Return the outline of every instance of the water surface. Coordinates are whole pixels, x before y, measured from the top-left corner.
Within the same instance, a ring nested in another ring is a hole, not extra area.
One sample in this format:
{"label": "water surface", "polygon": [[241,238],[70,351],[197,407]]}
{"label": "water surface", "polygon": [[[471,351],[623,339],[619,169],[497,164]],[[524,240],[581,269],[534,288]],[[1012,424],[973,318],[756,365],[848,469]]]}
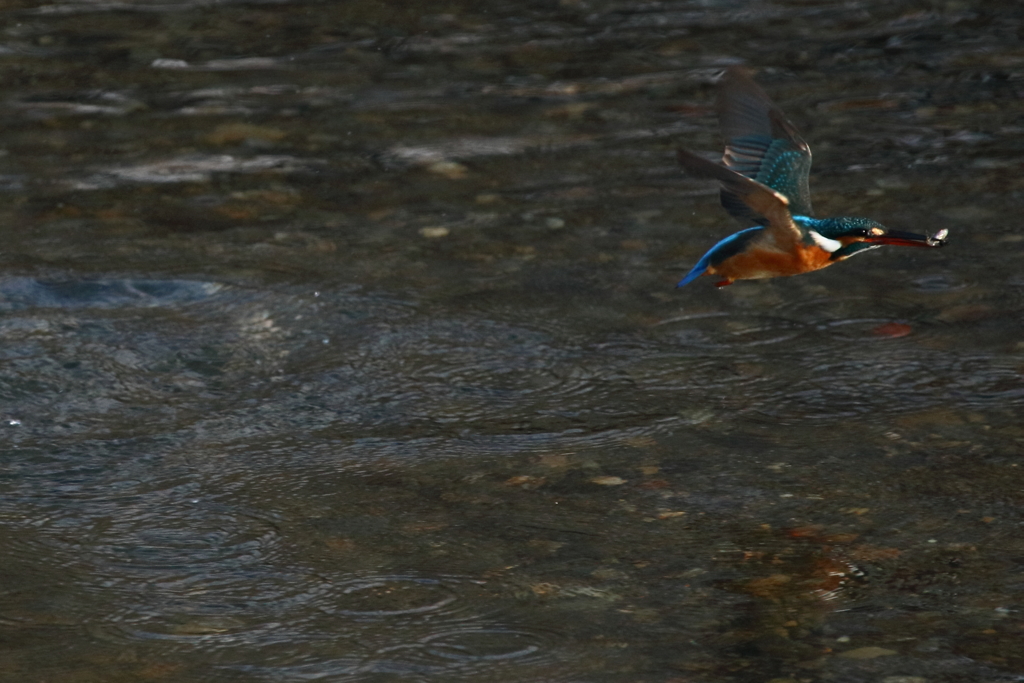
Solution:
{"label": "water surface", "polygon": [[[677,2],[448,3],[429,10],[406,2],[139,2],[5,3],[0,48],[4,248],[0,249],[0,680],[121,681],[884,681],[1015,681],[1023,675],[1022,406],[1024,402],[1021,251],[1022,71],[1020,9],[981,3]],[[867,215],[897,229],[952,231],[945,250],[880,249],[816,274],[715,289],[707,278],[676,292],[672,286],[708,247],[734,228],[709,184],[680,175],[673,149],[718,150],[712,77],[736,62],[761,68],[758,79],[803,131],[816,154],[811,186],[818,213]]]}

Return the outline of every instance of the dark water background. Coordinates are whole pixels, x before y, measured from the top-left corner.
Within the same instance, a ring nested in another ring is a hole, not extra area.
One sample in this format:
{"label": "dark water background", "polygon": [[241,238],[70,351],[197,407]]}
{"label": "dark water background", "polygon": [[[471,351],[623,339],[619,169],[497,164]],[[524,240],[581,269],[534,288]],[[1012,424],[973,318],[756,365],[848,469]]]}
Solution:
{"label": "dark water background", "polygon": [[[1024,162],[1024,10],[1019,3],[913,1],[419,2],[7,2],[0,5],[0,340],[0,681],[134,681],[857,682],[1020,681],[1024,675],[1024,387],[1022,177]],[[952,231],[945,250],[880,249],[814,275],[714,288],[709,277],[676,292],[674,282],[711,244],[738,227],[717,207],[716,188],[677,171],[674,148],[720,149],[712,107],[714,73],[744,62],[802,130],[816,153],[812,187],[818,215],[867,215],[896,229]]]}

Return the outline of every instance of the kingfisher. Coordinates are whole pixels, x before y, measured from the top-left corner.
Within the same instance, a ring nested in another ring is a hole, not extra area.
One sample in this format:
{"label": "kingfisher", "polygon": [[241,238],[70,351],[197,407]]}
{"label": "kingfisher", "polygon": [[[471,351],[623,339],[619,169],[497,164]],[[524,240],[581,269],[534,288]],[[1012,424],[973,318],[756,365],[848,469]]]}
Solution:
{"label": "kingfisher", "polygon": [[742,279],[759,279],[794,275],[817,270],[864,251],[886,245],[941,247],[947,243],[948,230],[943,229],[930,236],[891,230],[871,219],[859,217],[814,218],[812,212],[808,182],[811,165],[811,150],[790,121],[744,69],[733,67],[727,69],[718,84],[716,108],[726,148],[720,165],[680,148],[676,155],[682,168],[692,177],[717,179],[721,184],[720,201],[726,211],[750,227],[729,236],[714,245],[676,286],[680,288],[706,273],[723,278],[715,284],[720,288]]}

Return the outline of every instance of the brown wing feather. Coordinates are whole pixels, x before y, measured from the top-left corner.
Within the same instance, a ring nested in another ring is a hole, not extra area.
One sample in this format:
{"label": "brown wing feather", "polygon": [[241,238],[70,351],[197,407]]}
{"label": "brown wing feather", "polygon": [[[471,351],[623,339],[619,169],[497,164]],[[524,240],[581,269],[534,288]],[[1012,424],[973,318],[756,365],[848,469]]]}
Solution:
{"label": "brown wing feather", "polygon": [[794,149],[810,154],[809,147],[795,127],[765,92],[752,78],[748,70],[737,67],[727,69],[718,86],[716,108],[719,117],[722,134],[727,142],[732,139],[753,136],[787,140]]}
{"label": "brown wing feather", "polygon": [[684,170],[692,176],[700,178],[712,178],[720,181],[724,189],[738,197],[756,215],[766,219],[768,231],[772,234],[777,244],[783,245],[801,240],[802,233],[792,220],[786,197],[766,186],[734,171],[681,149],[677,153],[677,159]]}
{"label": "brown wing feather", "polygon": [[[811,150],[794,126],[744,68],[730,67],[718,83],[716,108],[726,146],[722,162],[728,168],[768,186],[789,199],[791,212],[809,216],[813,215],[808,182],[811,165]],[[745,222],[752,219],[741,200],[724,189],[721,203],[733,215]]]}

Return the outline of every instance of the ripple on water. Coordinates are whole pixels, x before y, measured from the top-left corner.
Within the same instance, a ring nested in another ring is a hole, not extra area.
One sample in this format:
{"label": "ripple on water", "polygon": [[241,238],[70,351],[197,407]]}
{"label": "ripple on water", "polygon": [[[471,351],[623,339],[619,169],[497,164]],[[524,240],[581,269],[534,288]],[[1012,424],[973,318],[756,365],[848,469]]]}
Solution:
{"label": "ripple on water", "polygon": [[583,408],[604,403],[627,377],[616,377],[616,369],[591,348],[559,343],[547,335],[523,327],[487,321],[439,320],[421,315],[401,328],[352,339],[353,344],[333,350],[334,367],[323,377],[315,401],[339,412],[341,418],[362,429],[368,425],[457,424],[487,431],[518,429],[546,429],[534,423],[543,415],[567,406]]}
{"label": "ripple on water", "polygon": [[[198,320],[195,344],[245,344],[257,360],[283,359],[270,380],[247,366],[244,384],[222,383],[227,400],[193,397],[160,438],[98,439],[90,445],[67,438],[64,448],[9,460],[0,511],[25,530],[14,547],[21,558],[40,556],[75,571],[51,577],[58,591],[70,588],[92,602],[63,611],[73,628],[85,624],[96,637],[142,649],[152,643],[267,681],[305,677],[475,679],[560,679],[558,638],[506,619],[470,579],[388,572],[403,549],[421,547],[388,538],[408,520],[402,505],[413,485],[398,484],[395,498],[375,492],[373,515],[360,508],[351,471],[379,467],[404,473],[409,462],[456,456],[471,461],[563,446],[587,448],[613,442],[644,444],[659,430],[679,425],[681,409],[714,404],[713,391],[731,390],[741,408],[814,418],[936,399],[932,384],[970,373],[960,357],[911,353],[906,344],[822,344],[823,335],[858,341],[880,320],[846,315],[823,318],[809,310],[761,315],[711,314],[674,318],[646,333],[579,342],[509,323],[472,319],[442,319],[431,311],[352,297],[325,305],[289,297],[258,306],[265,316],[214,320],[204,306],[189,307]],[[323,539],[351,540],[365,573],[353,574],[324,549]],[[341,531],[304,536],[299,519],[343,520]],[[105,378],[147,372],[136,367],[102,366]],[[47,615],[25,609],[14,612],[43,623]],[[438,477],[424,482],[438,489],[448,485]],[[90,408],[95,421],[116,421]],[[845,350],[841,360],[829,355],[837,346]]]}
{"label": "ripple on water", "polygon": [[965,280],[961,279],[950,273],[941,273],[922,276],[914,279],[911,282],[916,289],[927,292],[945,292],[959,290],[968,287],[968,283]]}
{"label": "ripple on water", "polygon": [[179,304],[205,299],[221,290],[223,286],[217,283],[185,280],[110,279],[49,281],[25,277],[9,277],[0,280],[0,310],[20,310],[30,308],[93,308],[146,307]]}
{"label": "ripple on water", "polygon": [[197,572],[205,565],[215,566],[221,569],[235,568],[262,561],[273,554],[279,542],[279,533],[274,528],[232,512],[223,512],[189,515],[176,518],[166,513],[143,513],[130,524],[116,524],[104,535],[107,541],[92,545],[94,552],[102,554],[109,567],[121,567],[127,570],[163,572],[184,569]]}
{"label": "ripple on water", "polygon": [[[486,673],[499,680],[503,674],[522,673],[522,669],[550,666],[557,662],[553,646],[558,640],[556,633],[523,630],[496,625],[471,624],[448,630],[439,630],[416,641],[379,649],[363,661],[360,667],[361,673],[386,672],[395,673],[412,672],[436,676],[443,675],[450,681]],[[558,675],[543,680],[557,680]]]}
{"label": "ripple on water", "polygon": [[862,343],[870,341],[887,342],[891,340],[892,335],[883,334],[878,330],[884,330],[886,325],[904,325],[889,318],[858,318],[856,319],[843,319],[828,321],[817,326],[818,330],[826,334],[836,341],[845,341]]}
{"label": "ripple on water", "polygon": [[485,664],[496,661],[538,657],[546,649],[544,639],[552,635],[502,628],[484,628],[476,627],[438,633],[423,640],[423,650],[429,657],[442,661]]}
{"label": "ripple on water", "polygon": [[[851,337],[851,331],[842,329],[848,326],[856,328],[872,325],[876,326],[912,318],[917,311],[916,297],[901,291],[885,297],[872,297],[842,293],[821,297],[799,297],[783,301],[774,308],[775,314],[801,321],[819,332],[832,333],[839,339]],[[860,336],[860,332],[854,332],[852,336]],[[870,312],[872,316],[865,316],[864,312]]]}
{"label": "ripple on water", "polygon": [[194,580],[183,585],[176,603],[149,602],[124,608],[105,623],[95,624],[89,629],[95,637],[121,644],[156,642],[165,647],[179,647],[200,658],[206,653],[215,658],[217,669],[244,673],[259,680],[344,675],[359,680],[385,674],[445,676],[445,680],[457,680],[483,672],[512,671],[557,663],[554,634],[512,627],[493,614],[481,615],[481,603],[473,598],[480,582],[456,577],[372,574],[335,583],[318,574],[256,572],[233,576],[234,586],[218,586]]}
{"label": "ripple on water", "polygon": [[710,350],[771,345],[791,341],[808,330],[806,323],[780,316],[722,313],[707,313],[683,315],[661,321],[656,329],[659,334],[671,337],[674,342],[683,346]]}
{"label": "ripple on water", "polygon": [[327,613],[366,619],[382,619],[442,612],[458,599],[452,586],[441,580],[402,576],[380,576],[375,577],[355,579],[344,584],[335,599],[333,607],[323,607]]}
{"label": "ripple on water", "polygon": [[775,416],[787,414],[813,419],[835,419],[839,417],[880,413],[889,416],[953,402],[977,405],[1008,405],[1024,396],[1024,387],[1013,369],[994,363],[988,357],[966,358],[934,351],[909,348],[883,354],[871,352],[878,346],[871,344],[837,359],[819,353],[800,375],[782,376],[769,387],[768,400],[757,396],[758,412]]}
{"label": "ripple on water", "polygon": [[53,469],[18,479],[17,487],[9,487],[0,505],[5,534],[5,553],[9,566],[33,566],[39,557],[47,557],[48,592],[54,596],[77,595],[75,604],[42,602],[28,594],[0,596],[0,609],[44,625],[58,618],[64,623],[87,626],[105,639],[123,642],[144,639],[145,632],[174,635],[216,632],[247,621],[245,607],[263,601],[294,601],[294,582],[267,570],[283,561],[281,538],[274,515],[197,497],[199,487],[150,461],[150,477],[130,478],[140,467],[139,463],[119,461],[116,453],[106,453],[105,462],[89,468],[85,453],[77,453],[81,462],[63,471]]}
{"label": "ripple on water", "polygon": [[14,476],[0,500],[0,514],[12,528],[32,528],[34,541],[45,545],[52,551],[113,568],[158,570],[226,563],[235,565],[272,556],[280,537],[273,513],[253,511],[239,505],[222,503],[191,476],[190,467],[167,461],[159,454],[132,444],[86,443],[67,450],[19,450],[20,458],[5,469]]}

